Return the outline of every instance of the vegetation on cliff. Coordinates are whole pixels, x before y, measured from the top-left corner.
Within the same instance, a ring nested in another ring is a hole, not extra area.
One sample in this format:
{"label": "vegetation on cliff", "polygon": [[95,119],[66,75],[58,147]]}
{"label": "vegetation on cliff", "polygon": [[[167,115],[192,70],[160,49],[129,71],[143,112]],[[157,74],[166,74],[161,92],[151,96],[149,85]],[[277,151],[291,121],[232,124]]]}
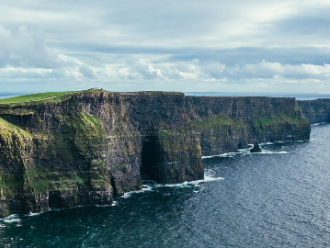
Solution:
{"label": "vegetation on cliff", "polygon": [[0,117],[0,135],[4,138],[10,138],[13,136],[14,136],[21,140],[22,139],[32,138],[32,134],[31,134],[27,132],[21,128],[5,120]]}
{"label": "vegetation on cliff", "polygon": [[[66,93],[35,94],[40,99],[34,105],[30,104],[27,111],[22,105],[18,108],[23,111],[0,111],[3,118],[0,118],[0,187],[1,191],[0,200],[0,210],[3,209],[3,214],[12,213],[12,209],[16,209],[16,213],[30,211],[36,212],[46,210],[50,207],[70,207],[83,204],[99,204],[103,202],[112,203],[112,188],[102,153],[106,148],[105,137],[99,117],[83,112],[79,102],[70,99]],[[62,101],[66,108],[54,106],[48,103],[57,104]],[[50,198],[55,199],[56,204],[52,206]],[[22,97],[17,99],[26,100],[32,97]],[[8,109],[15,110],[11,104]],[[17,101],[17,105],[22,104]],[[16,198],[20,198],[19,202]]]}
{"label": "vegetation on cliff", "polygon": [[317,123],[330,122],[330,99],[314,99],[316,100],[312,100],[298,101],[298,103],[301,108],[303,113],[308,120],[313,124]]}
{"label": "vegetation on cliff", "polygon": [[278,114],[276,115],[263,117],[254,119],[253,120],[255,126],[265,126],[280,125],[284,123],[292,124],[297,126],[298,127],[303,127],[301,126],[309,125],[309,123],[307,119],[302,117],[303,116],[295,116],[287,114]]}

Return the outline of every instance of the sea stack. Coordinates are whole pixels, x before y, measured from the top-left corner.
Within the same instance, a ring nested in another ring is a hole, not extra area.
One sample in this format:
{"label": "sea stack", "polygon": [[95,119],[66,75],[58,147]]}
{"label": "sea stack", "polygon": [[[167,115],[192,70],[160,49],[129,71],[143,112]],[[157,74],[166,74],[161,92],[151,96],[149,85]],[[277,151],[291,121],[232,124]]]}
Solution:
{"label": "sea stack", "polygon": [[254,143],[254,147],[249,151],[252,152],[261,152],[261,150],[257,141]]}

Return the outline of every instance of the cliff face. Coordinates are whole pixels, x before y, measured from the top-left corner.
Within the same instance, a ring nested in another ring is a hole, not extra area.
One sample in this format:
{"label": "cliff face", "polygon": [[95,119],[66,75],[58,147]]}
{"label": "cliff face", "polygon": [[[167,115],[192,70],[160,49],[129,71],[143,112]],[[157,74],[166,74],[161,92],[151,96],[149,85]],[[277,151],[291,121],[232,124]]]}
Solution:
{"label": "cliff face", "polygon": [[302,109],[302,111],[305,117],[313,124],[317,123],[330,122],[330,99],[317,99],[315,100],[311,100],[297,101],[299,105]]}
{"label": "cliff face", "polygon": [[187,114],[190,120],[195,124],[195,130],[201,134],[201,146],[203,155],[213,155],[231,151],[235,151],[239,148],[246,148],[248,143],[253,143],[254,141],[263,142],[291,141],[309,139],[310,133],[310,124],[303,116],[294,98],[245,97],[186,97],[186,104]]}
{"label": "cliff face", "polygon": [[13,213],[24,213],[44,211],[50,208],[68,208],[80,205],[98,205],[111,204],[114,196],[137,189],[141,186],[141,179],[151,179],[163,183],[175,183],[203,179],[204,172],[201,155],[214,155],[247,147],[247,142],[260,141],[258,142],[309,139],[310,125],[302,115],[293,98],[273,98],[251,97],[232,98],[186,97],[181,93],[149,92],[127,93],[113,93],[101,90],[88,90],[57,98],[22,103],[0,104],[0,216],[6,216]]}

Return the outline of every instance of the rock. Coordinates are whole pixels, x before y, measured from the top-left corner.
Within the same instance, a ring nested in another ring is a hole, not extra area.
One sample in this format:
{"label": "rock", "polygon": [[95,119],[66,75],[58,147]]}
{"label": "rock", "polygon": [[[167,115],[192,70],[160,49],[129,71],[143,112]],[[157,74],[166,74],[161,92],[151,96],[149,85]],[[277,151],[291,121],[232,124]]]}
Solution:
{"label": "rock", "polygon": [[261,150],[257,141],[256,143],[255,141],[254,146],[254,147],[249,151],[253,153],[256,152],[261,152]]}
{"label": "rock", "polygon": [[310,121],[311,124],[322,123],[329,123],[330,121],[330,99],[325,99],[305,100],[303,100],[297,101],[299,106],[302,110],[302,112],[306,118]]}

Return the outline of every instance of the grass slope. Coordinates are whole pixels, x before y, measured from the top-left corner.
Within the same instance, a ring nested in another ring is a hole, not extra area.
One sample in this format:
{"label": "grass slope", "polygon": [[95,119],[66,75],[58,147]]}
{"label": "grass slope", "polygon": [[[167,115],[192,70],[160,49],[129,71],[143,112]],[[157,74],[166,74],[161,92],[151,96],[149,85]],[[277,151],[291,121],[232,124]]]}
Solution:
{"label": "grass slope", "polygon": [[0,119],[0,137],[10,137],[13,135],[19,138],[32,138],[32,135],[29,133],[11,123],[10,123],[5,120],[1,118]]}
{"label": "grass slope", "polygon": [[25,102],[39,100],[47,99],[48,100],[56,100],[58,96],[59,97],[65,95],[70,95],[73,93],[75,93],[75,91],[65,91],[63,92],[49,92],[32,94],[19,96],[8,98],[0,99],[0,104],[4,104],[15,103]]}

